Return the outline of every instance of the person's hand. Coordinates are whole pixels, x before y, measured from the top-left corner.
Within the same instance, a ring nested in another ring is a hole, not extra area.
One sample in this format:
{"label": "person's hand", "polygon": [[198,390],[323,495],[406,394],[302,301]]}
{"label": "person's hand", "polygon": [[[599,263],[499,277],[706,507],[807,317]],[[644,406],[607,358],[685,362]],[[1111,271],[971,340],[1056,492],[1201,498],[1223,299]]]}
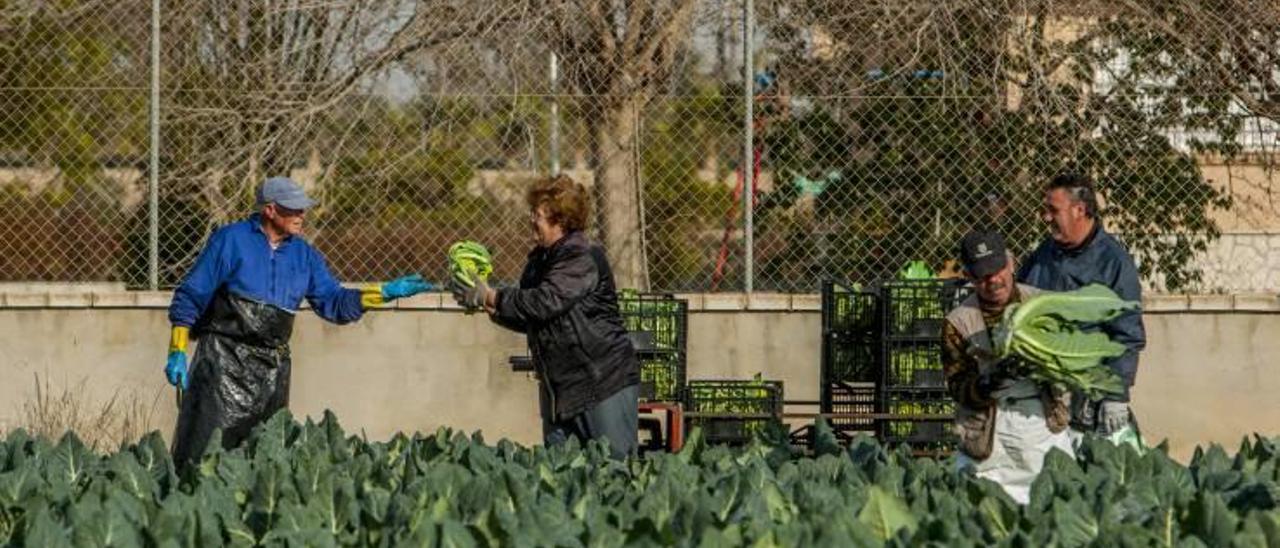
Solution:
{"label": "person's hand", "polygon": [[166,376],[170,384],[183,389],[187,389],[189,382],[188,377],[187,356],[184,351],[170,351],[168,356],[165,368]]}
{"label": "person's hand", "polygon": [[187,352],[189,328],[182,326],[173,326],[171,330],[171,337],[165,369],[166,378],[170,384],[183,389],[187,389],[189,381],[188,376]]}
{"label": "person's hand", "polygon": [[425,280],[418,273],[397,278],[384,283],[367,285],[360,289],[362,307],[367,310],[379,307],[398,299],[408,297],[431,290],[435,285]]}
{"label": "person's hand", "polygon": [[1131,419],[1131,412],[1129,404],[1126,402],[1108,400],[1101,403],[1099,407],[1097,425],[1100,434],[1105,435],[1110,435],[1121,430],[1130,425]]}
{"label": "person's hand", "polygon": [[484,308],[486,304],[486,300],[490,289],[485,280],[478,277],[473,279],[473,284],[469,286],[463,284],[456,280],[451,281],[451,290],[456,302],[461,306],[469,310],[474,310]]}
{"label": "person's hand", "polygon": [[1014,357],[1007,357],[998,361],[990,367],[988,371],[981,374],[978,379],[977,388],[979,395],[990,398],[993,393],[998,390],[1008,381],[1013,380],[1021,376],[1022,363]]}
{"label": "person's hand", "polygon": [[383,300],[387,302],[429,291],[434,288],[433,284],[427,281],[419,274],[413,274],[398,278],[382,284],[381,289]]}

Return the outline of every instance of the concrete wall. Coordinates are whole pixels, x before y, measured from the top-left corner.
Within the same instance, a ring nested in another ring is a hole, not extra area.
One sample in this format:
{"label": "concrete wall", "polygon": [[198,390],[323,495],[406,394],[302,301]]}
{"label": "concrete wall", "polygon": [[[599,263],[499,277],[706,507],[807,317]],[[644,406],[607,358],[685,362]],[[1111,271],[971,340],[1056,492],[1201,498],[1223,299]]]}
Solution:
{"label": "concrete wall", "polygon": [[1193,312],[1148,314],[1145,320],[1150,343],[1141,358],[1133,404],[1148,440],[1169,439],[1173,453],[1187,458],[1197,443],[1218,442],[1234,452],[1242,437],[1257,432],[1269,436],[1280,435],[1280,342],[1280,314],[1238,313]]}
{"label": "concrete wall", "polygon": [[[444,306],[439,295],[410,300],[397,309],[371,313],[358,325],[331,326],[304,312],[294,335],[295,367],[292,409],[301,416],[333,408],[349,431],[363,431],[372,439],[386,438],[396,431],[430,431],[442,425],[482,431],[491,442],[503,437],[526,443],[538,441],[535,384],[527,374],[511,372],[505,359],[524,350],[523,339],[493,327],[484,319]],[[1169,438],[1176,455],[1187,456],[1195,444],[1213,441],[1233,447],[1249,432],[1280,433],[1280,371],[1273,356],[1280,355],[1280,303],[1274,296],[1173,296],[1147,299],[1148,349],[1144,354],[1134,403],[1149,439]],[[20,423],[20,406],[34,396],[33,374],[48,375],[55,388],[85,381],[86,397],[100,400],[118,392],[136,394],[155,406],[154,426],[168,434],[174,415],[172,392],[161,375],[168,329],[164,307],[169,299],[165,294],[105,292],[68,295],[0,295],[0,334],[5,342],[0,359],[0,429]],[[817,399],[820,328],[817,299],[811,296],[761,295],[690,295],[690,378],[745,378],[757,372],[784,381],[788,400]]]}

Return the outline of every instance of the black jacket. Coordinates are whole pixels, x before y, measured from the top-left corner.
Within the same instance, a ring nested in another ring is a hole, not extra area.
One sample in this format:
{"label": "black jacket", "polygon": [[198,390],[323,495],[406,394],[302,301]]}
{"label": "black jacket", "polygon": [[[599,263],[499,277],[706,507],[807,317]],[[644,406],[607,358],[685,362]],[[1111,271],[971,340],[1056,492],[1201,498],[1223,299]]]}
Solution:
{"label": "black jacket", "polygon": [[[1141,289],[1135,263],[1125,247],[1099,225],[1084,243],[1075,249],[1065,249],[1051,238],[1047,238],[1020,267],[1017,278],[1021,282],[1048,291],[1069,291],[1094,283],[1108,287],[1124,300],[1141,302]],[[1122,315],[1103,326],[1103,331],[1114,340],[1127,346],[1128,352],[1106,363],[1125,380],[1126,393],[1121,399],[1128,402],[1128,388],[1134,384],[1138,367],[1139,352],[1145,348],[1145,330],[1141,313],[1136,311]]]}
{"label": "black jacket", "polygon": [[573,231],[549,248],[536,248],[529,254],[519,287],[498,290],[496,310],[491,317],[498,325],[526,334],[535,366],[541,375],[557,420],[568,418],[585,411],[622,389],[639,382],[639,364],[620,316],[613,276],[603,248],[591,242],[579,231]]}

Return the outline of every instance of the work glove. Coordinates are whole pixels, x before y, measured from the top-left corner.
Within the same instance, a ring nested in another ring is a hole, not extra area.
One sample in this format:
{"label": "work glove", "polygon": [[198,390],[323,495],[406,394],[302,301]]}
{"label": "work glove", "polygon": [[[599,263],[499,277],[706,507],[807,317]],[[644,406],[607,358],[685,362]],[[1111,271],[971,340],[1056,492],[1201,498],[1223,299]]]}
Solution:
{"label": "work glove", "polygon": [[461,306],[469,310],[475,310],[484,308],[486,297],[489,291],[489,287],[484,279],[475,276],[470,287],[455,278],[450,284],[452,292],[456,302]]}
{"label": "work glove", "polygon": [[433,284],[425,280],[418,274],[404,276],[381,284],[375,284],[361,288],[361,298],[362,306],[366,309],[377,307],[398,299],[412,296],[421,293],[429,291],[434,288]]}
{"label": "work glove", "polygon": [[1099,405],[1097,421],[1097,429],[1099,434],[1104,435],[1110,435],[1123,429],[1129,426],[1131,421],[1131,412],[1128,402],[1105,400]]}
{"label": "work glove", "polygon": [[169,383],[184,390],[188,387],[189,381],[188,377],[187,354],[189,328],[184,326],[172,326],[168,355],[165,369],[165,373]]}
{"label": "work glove", "polygon": [[989,373],[980,374],[977,379],[975,389],[978,396],[984,399],[991,399],[995,391],[999,389],[1003,382],[1003,379],[994,374],[989,372]]}
{"label": "work glove", "polygon": [[385,301],[392,301],[401,298],[409,297],[421,293],[429,291],[434,288],[433,284],[423,279],[422,275],[416,274],[404,276],[382,284],[381,292]]}

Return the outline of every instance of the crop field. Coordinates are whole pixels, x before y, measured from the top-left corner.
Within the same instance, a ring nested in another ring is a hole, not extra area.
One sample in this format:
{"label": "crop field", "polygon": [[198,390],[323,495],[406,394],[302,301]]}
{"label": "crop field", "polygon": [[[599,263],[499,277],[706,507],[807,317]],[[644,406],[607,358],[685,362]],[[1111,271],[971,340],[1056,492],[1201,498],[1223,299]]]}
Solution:
{"label": "crop field", "polygon": [[1077,459],[1052,453],[1026,507],[1016,506],[995,484],[954,472],[951,460],[913,459],[906,451],[887,452],[867,437],[841,449],[824,425],[819,424],[815,454],[804,455],[787,446],[758,443],[739,449],[705,445],[695,434],[683,451],[614,462],[602,447],[525,448],[503,440],[495,444],[448,430],[371,442],[346,434],[332,414],[301,424],[284,412],[263,425],[240,449],[208,452],[197,466],[178,472],[156,432],[112,453],[93,453],[71,434],[56,442],[13,431],[0,444],[0,544],[16,546],[655,546],[1280,546],[1277,442],[1261,438],[1245,441],[1233,457],[1218,446],[1200,450],[1187,466],[1173,461],[1158,448],[1141,456],[1131,449],[1087,440]]}

